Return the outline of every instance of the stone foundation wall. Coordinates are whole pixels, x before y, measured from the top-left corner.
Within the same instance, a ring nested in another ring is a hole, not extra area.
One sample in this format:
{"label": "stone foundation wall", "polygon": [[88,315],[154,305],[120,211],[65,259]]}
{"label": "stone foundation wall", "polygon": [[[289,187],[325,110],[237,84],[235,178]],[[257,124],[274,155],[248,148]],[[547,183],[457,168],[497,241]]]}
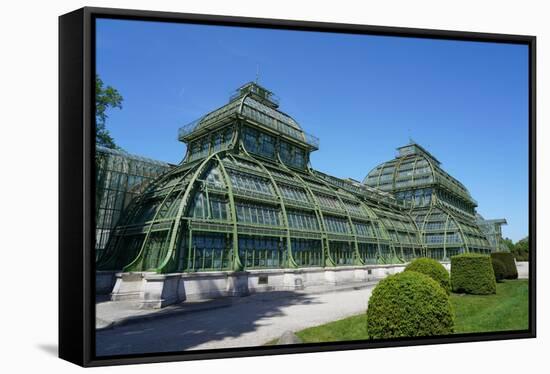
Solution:
{"label": "stone foundation wall", "polygon": [[142,308],[161,308],[165,306],[185,301],[196,301],[228,296],[244,296],[252,293],[276,291],[295,291],[300,290],[312,292],[349,285],[354,286],[360,286],[366,283],[378,280],[403,270],[406,265],[369,265],[326,268],[316,268],[251,270],[240,272],[217,271],[213,272],[161,274],[147,272],[125,273],[117,273],[115,283],[111,295],[111,300],[134,300],[139,302]]}
{"label": "stone foundation wall", "polygon": [[[351,287],[364,285],[368,282],[373,282],[404,270],[405,264],[395,265],[372,265],[358,266],[288,269],[262,269],[239,272],[217,271],[211,272],[189,273],[159,274],[147,272],[126,273],[100,272],[96,273],[96,291],[106,294],[111,289],[111,300],[133,300],[139,302],[142,308],[161,308],[165,306],[186,301],[197,301],[228,296],[245,296],[253,293],[277,291],[298,291],[313,292],[341,288],[347,285]],[[528,278],[528,262],[517,262],[519,278]],[[450,271],[450,262],[442,262],[443,266]]]}

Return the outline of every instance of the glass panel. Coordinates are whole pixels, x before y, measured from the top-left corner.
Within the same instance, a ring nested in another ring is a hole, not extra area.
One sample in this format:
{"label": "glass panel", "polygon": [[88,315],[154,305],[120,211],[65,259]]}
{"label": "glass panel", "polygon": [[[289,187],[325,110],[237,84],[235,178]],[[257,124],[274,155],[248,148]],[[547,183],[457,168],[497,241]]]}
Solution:
{"label": "glass panel", "polygon": [[302,212],[300,211],[287,210],[287,215],[290,227],[292,228],[313,231],[318,231],[319,229],[317,218],[313,213]]}
{"label": "glass panel", "polygon": [[233,187],[237,189],[247,190],[250,191],[273,196],[274,194],[271,184],[268,179],[258,177],[247,174],[241,173],[236,172],[232,170],[228,170],[229,174]]}
{"label": "glass panel", "polygon": [[145,244],[144,249],[144,256],[142,270],[149,270],[158,267],[164,258],[166,250],[168,246],[168,231],[157,231],[150,234]]}
{"label": "glass panel", "polygon": [[289,186],[282,184],[278,184],[280,190],[283,197],[288,199],[303,202],[309,202],[306,193],[302,188],[298,188]]}
{"label": "glass panel", "polygon": [[284,241],[283,239],[276,237],[258,237],[242,235],[239,235],[239,256],[245,268],[274,268],[283,267],[286,262],[286,257]]}
{"label": "glass panel", "polygon": [[435,259],[440,261],[443,260],[444,252],[443,248],[428,248],[427,251],[428,257],[431,258]]}
{"label": "glass panel", "polygon": [[[102,256],[112,231],[122,216],[123,212],[134,198],[145,191],[151,181],[168,170],[170,165],[158,161],[132,155],[121,151],[109,149],[98,146],[96,150],[96,238],[95,248],[97,260]],[[153,205],[141,210],[138,214],[138,222],[150,218],[157,206]]]}
{"label": "glass panel", "polygon": [[237,214],[237,220],[240,222],[255,224],[270,225],[280,225],[278,213],[278,209],[274,207],[254,204],[241,202],[236,202]]}
{"label": "glass panel", "polygon": [[374,229],[373,228],[371,223],[366,223],[354,222],[354,224],[357,235],[361,236],[370,237],[375,237]]}
{"label": "glass panel", "polygon": [[339,200],[335,197],[327,195],[315,193],[315,195],[321,206],[332,209],[342,210]]}
{"label": "glass panel", "polygon": [[300,266],[321,266],[323,262],[322,261],[322,245],[320,240],[303,239],[297,238],[292,238],[291,243],[294,261]]}
{"label": "glass panel", "polygon": [[392,254],[390,246],[386,244],[380,244],[380,256],[383,262],[385,262],[391,258],[392,256]]}
{"label": "glass panel", "polygon": [[336,241],[330,241],[329,244],[330,250],[332,257],[336,263],[336,265],[351,265],[354,263],[355,253],[352,243],[348,242]]}
{"label": "glass panel", "polygon": [[359,243],[358,246],[359,252],[361,257],[365,263],[366,264],[373,264],[377,263],[378,259],[378,245],[375,243]]}
{"label": "glass panel", "polygon": [[189,271],[212,270],[221,270],[228,269],[230,265],[231,250],[232,242],[229,234],[213,233],[193,232],[193,238],[191,248],[187,255],[187,268]]}
{"label": "glass panel", "polygon": [[324,215],[324,220],[327,231],[337,233],[350,233],[349,223],[348,223],[347,219],[341,218],[340,217],[328,216]]}

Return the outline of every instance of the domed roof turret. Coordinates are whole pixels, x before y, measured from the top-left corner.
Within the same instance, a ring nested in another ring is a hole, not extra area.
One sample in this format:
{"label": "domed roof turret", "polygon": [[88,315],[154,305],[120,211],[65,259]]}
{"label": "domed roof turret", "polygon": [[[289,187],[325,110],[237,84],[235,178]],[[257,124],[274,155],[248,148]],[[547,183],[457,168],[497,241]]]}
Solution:
{"label": "domed roof turret", "polygon": [[282,135],[312,151],[319,149],[319,139],[303,130],[296,120],[279,109],[279,101],[273,93],[267,89],[254,82],[250,82],[238,88],[230,97],[229,103],[180,128],[178,132],[178,139],[183,142],[188,143],[193,140],[217,129],[238,118],[247,120],[254,125]]}
{"label": "domed roof turret", "polygon": [[383,163],[377,166],[368,173],[363,182],[365,185],[377,188],[383,191],[394,192],[433,186],[435,185],[456,195],[470,203],[474,206],[478,206],[476,202],[471,196],[469,192],[464,185],[441,168],[441,163],[429,152],[417,143],[411,142],[410,144],[397,148],[398,153],[394,159]]}

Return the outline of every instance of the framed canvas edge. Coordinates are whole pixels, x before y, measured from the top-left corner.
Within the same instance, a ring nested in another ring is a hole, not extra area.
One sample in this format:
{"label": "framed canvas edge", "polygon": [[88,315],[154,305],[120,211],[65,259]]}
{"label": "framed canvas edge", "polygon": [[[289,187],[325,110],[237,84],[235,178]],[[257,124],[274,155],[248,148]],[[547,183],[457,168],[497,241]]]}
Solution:
{"label": "framed canvas edge", "polygon": [[[270,355],[439,344],[530,338],[536,338],[536,37],[529,35],[516,35],[350,24],[199,14],[107,8],[85,7],[59,17],[59,250],[59,357],[81,366],[99,366]],[[366,342],[366,341],[308,344],[289,346],[238,348],[212,350],[162,353],[153,353],[144,355],[95,357],[95,316],[94,303],[95,283],[92,257],[93,223],[93,154],[95,148],[93,104],[94,90],[93,73],[95,69],[94,23],[96,18],[108,18],[224,25],[363,34],[519,44],[526,44],[529,48],[529,233],[530,240],[529,283],[530,323],[528,331],[497,332]],[[71,102],[80,101],[80,106],[65,105],[69,97]],[[80,126],[80,132],[72,127],[76,117]],[[71,47],[61,45],[69,36]],[[67,83],[75,77],[80,77],[79,82]],[[66,157],[68,153],[76,153],[78,157]],[[77,251],[73,247],[76,242],[81,243]],[[75,220],[74,215],[81,215],[81,220]],[[65,240],[69,232],[72,241]],[[64,282],[70,275],[71,283]],[[75,186],[82,186],[73,192]]]}
{"label": "framed canvas edge", "polygon": [[84,135],[83,112],[84,95],[82,91],[83,83],[83,29],[84,11],[80,9],[59,18],[59,95],[58,100],[59,130],[58,137],[59,141],[58,156],[59,179],[58,202],[59,215],[58,280],[58,331],[59,357],[80,365],[84,365],[85,338],[83,326],[85,317],[84,312],[84,273],[85,269],[84,258],[85,247],[82,229],[84,225],[82,204],[84,200],[84,187],[83,174],[84,170],[82,140]]}

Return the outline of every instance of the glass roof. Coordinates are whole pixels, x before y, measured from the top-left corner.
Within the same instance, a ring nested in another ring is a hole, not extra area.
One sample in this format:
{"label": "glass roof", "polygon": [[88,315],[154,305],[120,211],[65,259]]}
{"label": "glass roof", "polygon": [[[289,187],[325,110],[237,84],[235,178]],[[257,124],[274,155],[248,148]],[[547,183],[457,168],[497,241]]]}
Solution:
{"label": "glass roof", "polygon": [[171,165],[167,163],[153,159],[129,153],[121,149],[113,149],[100,146],[96,144],[96,153],[102,153],[109,154],[122,157],[122,159],[127,160],[137,161],[154,165],[166,167],[170,167]]}
{"label": "glass roof", "polygon": [[224,124],[239,116],[248,120],[252,123],[269,129],[280,135],[285,136],[306,146],[311,150],[315,150],[319,149],[319,140],[316,136],[306,133],[297,122],[291,117],[278,109],[278,104],[271,102],[272,97],[262,99],[260,95],[254,93],[255,88],[263,91],[270,92],[254,83],[250,83],[242,87],[248,87],[248,90],[239,89],[238,95],[234,95],[229,103],[182,127],[178,131],[178,140],[185,142],[211,131],[215,128]]}
{"label": "glass roof", "polygon": [[363,181],[365,185],[386,191],[393,192],[400,190],[414,189],[424,187],[436,185],[449,191],[477,206],[477,202],[472,198],[469,192],[463,184],[453,177],[440,167],[440,162],[432,155],[422,147],[415,143],[398,148],[397,158],[381,164],[370,171]]}

